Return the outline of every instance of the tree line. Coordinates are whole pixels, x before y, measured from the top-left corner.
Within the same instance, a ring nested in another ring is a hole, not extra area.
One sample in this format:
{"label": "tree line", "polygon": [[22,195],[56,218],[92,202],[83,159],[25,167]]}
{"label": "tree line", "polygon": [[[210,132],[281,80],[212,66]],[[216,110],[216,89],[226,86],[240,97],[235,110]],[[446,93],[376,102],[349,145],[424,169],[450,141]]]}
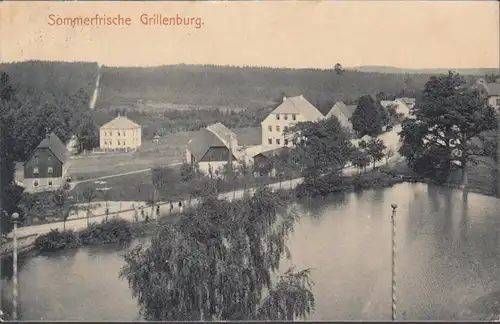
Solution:
{"label": "tree line", "polygon": [[[94,147],[98,139],[98,131],[88,108],[88,104],[90,96],[84,89],[79,89],[72,93],[63,93],[59,91],[49,92],[42,92],[35,88],[25,87],[13,83],[8,73],[0,72],[0,123],[2,134],[0,141],[2,172],[1,184],[3,220],[16,209],[23,190],[14,183],[15,162],[24,162],[48,133],[53,132],[66,144],[74,135],[78,140],[80,151],[86,148]],[[9,231],[9,221],[2,227],[2,232]]]}

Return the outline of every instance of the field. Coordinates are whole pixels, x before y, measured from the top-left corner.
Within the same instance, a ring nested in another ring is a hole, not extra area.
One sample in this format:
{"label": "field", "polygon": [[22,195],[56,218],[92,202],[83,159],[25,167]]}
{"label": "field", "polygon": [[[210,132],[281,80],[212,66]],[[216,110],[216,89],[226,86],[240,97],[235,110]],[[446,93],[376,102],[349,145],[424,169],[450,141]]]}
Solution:
{"label": "field", "polygon": [[[86,156],[79,156],[71,160],[70,174],[77,181],[146,169],[157,166],[165,166],[185,161],[185,154],[189,140],[198,132],[177,132],[179,133],[169,134],[164,136],[159,143],[154,143],[150,141],[143,142],[143,146],[136,152],[131,153],[111,154],[93,154]],[[260,128],[240,128],[232,130],[238,135],[238,142],[242,145],[259,145],[261,135]]]}

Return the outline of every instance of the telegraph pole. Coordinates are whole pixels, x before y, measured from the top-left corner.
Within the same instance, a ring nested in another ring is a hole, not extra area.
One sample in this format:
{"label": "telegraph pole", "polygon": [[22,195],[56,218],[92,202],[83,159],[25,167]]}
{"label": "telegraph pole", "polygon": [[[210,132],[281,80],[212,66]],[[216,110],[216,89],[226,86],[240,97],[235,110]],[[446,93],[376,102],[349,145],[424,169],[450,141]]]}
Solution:
{"label": "telegraph pole", "polygon": [[392,302],[392,321],[395,322],[396,320],[396,214],[397,204],[391,204],[392,210],[391,220],[392,222],[392,272],[391,270],[392,276],[392,281],[391,285],[392,291],[391,290]]}
{"label": "telegraph pole", "polygon": [[13,304],[12,317],[13,321],[17,321],[17,309],[18,289],[18,272],[17,265],[18,261],[17,240],[17,225],[19,217],[19,213],[12,213],[13,231]]}

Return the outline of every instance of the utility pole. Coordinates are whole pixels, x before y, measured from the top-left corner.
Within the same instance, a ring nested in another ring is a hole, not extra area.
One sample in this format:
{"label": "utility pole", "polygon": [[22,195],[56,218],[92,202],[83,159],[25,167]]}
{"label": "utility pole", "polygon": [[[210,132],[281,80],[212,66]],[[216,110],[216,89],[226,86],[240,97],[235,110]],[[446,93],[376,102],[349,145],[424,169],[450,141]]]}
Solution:
{"label": "utility pole", "polygon": [[392,222],[392,277],[392,281],[391,285],[392,291],[391,290],[392,302],[392,321],[395,322],[396,320],[396,214],[397,204],[391,204],[392,210],[391,220]]}
{"label": "utility pole", "polygon": [[18,272],[17,265],[18,261],[17,240],[17,225],[19,217],[19,213],[12,213],[13,231],[13,301],[12,320],[15,321],[17,320],[17,309],[18,289]]}

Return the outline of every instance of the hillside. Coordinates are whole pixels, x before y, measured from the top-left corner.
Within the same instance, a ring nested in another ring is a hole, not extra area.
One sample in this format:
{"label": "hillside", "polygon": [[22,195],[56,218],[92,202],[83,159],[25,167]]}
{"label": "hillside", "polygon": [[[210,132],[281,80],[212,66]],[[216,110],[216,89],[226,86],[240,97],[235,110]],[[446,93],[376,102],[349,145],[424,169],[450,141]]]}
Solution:
{"label": "hillside", "polygon": [[470,76],[483,76],[487,74],[496,74],[500,73],[500,68],[488,68],[466,69],[443,68],[435,69],[413,69],[399,68],[387,66],[362,66],[358,67],[353,67],[352,69],[360,72],[377,73],[381,73],[402,74],[406,73],[413,74],[446,74],[450,70],[455,71],[460,74]]}
{"label": "hillside", "polygon": [[74,94],[81,90],[90,97],[94,88],[97,72],[97,63],[75,62],[58,62],[36,61],[24,61],[26,62],[6,63],[0,63],[0,71],[6,72],[9,76],[11,82],[15,88],[21,90],[32,89],[40,93],[48,93],[55,94],[60,92],[66,95]]}
{"label": "hillside", "polygon": [[[380,92],[393,93],[399,92],[404,88],[403,75],[346,71],[340,76],[332,70],[306,69],[281,69],[271,68],[177,65],[173,66],[151,67],[142,68],[102,67],[101,85],[97,108],[111,109],[126,108],[156,110],[159,102],[173,104],[184,105],[249,108],[269,106],[284,94],[289,96],[302,94],[314,104],[344,100],[354,100],[363,94]],[[430,75],[414,75],[412,79],[410,91],[421,88],[428,79]]]}

